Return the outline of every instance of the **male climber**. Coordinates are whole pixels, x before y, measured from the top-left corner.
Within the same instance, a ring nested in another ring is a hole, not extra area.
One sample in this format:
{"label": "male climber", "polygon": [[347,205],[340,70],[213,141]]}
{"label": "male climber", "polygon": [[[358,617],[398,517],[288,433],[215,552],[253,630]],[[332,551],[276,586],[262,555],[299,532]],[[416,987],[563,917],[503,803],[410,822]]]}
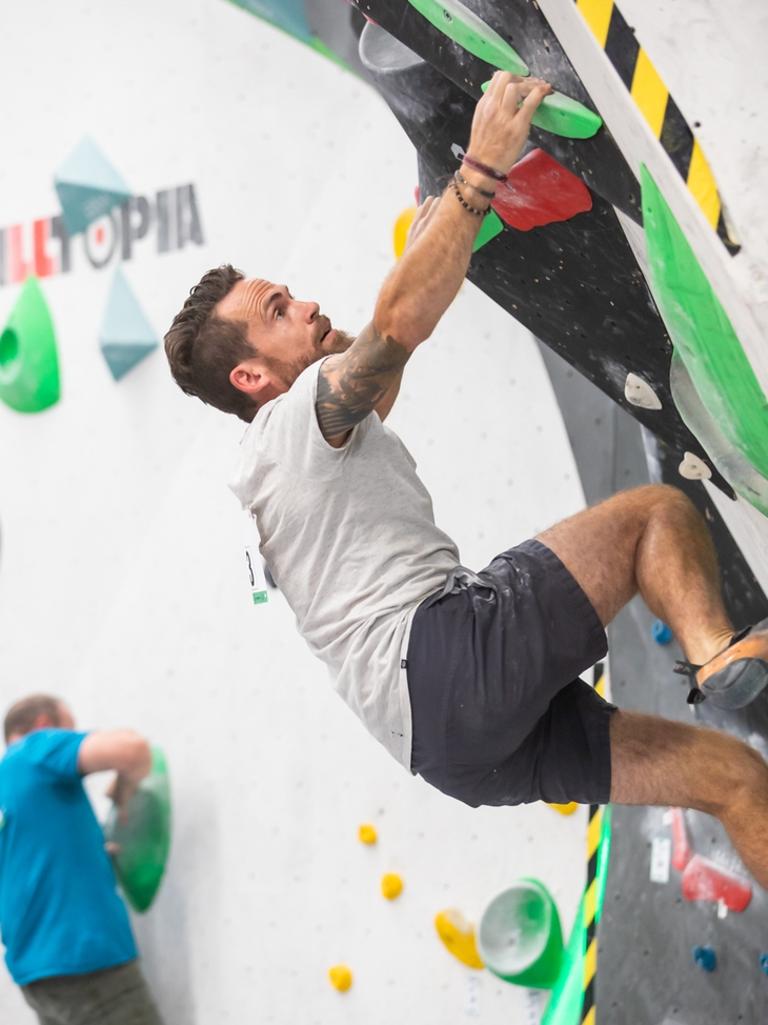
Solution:
{"label": "male climber", "polygon": [[110,793],[119,807],[124,806],[152,764],[148,743],[132,730],[77,732],[69,709],[54,696],[34,694],[14,704],[6,714],[4,728],[7,750],[0,763],[0,926],[8,970],[42,1025],[163,1025],[138,964],[136,947],[125,905],[116,891],[115,875],[104,845],[104,837],[83,787],[82,776],[109,769],[117,773]]}
{"label": "male climber", "polygon": [[752,700],[768,681],[768,620],[737,638],[721,602],[715,555],[703,521],[683,494],[667,486],[646,486],[620,494],[499,555],[479,574],[461,567],[455,543],[434,524],[431,501],[401,440],[383,424],[397,396],[404,367],[415,348],[428,339],[464,280],[477,231],[498,185],[522,152],[532,115],[550,88],[545,82],[498,72],[475,110],[466,158],[440,198],[425,201],[405,252],[381,287],[372,320],[355,339],[334,328],[315,303],[296,300],[285,286],[244,277],[229,266],[209,271],[195,287],[165,337],[172,374],[183,390],[248,422],[233,490],[258,524],[262,553],[309,646],[328,665],[338,691],[371,732],[402,764],[444,792],[472,806],[514,804],[538,800],[687,806],[718,816],[756,880],[768,889],[768,765],[754,750],[729,735],[614,708],[577,677],[606,654],[605,626],[639,590],[652,612],[669,624],[687,655],[693,697],[735,707]]}

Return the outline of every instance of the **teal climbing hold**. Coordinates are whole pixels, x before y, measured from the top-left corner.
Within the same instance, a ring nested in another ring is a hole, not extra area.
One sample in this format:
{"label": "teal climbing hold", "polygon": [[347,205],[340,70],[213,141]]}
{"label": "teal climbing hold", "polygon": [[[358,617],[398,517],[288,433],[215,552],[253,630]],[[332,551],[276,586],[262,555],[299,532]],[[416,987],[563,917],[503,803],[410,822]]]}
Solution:
{"label": "teal climbing hold", "polygon": [[113,807],[104,826],[105,841],[116,846],[113,858],[117,878],[133,908],[140,912],[146,911],[152,903],[160,886],[170,849],[171,835],[171,794],[166,760],[160,748],[154,747],[152,751],[152,766],[149,775],[141,782],[122,815]]}
{"label": "teal climbing hold", "polygon": [[115,380],[119,380],[148,355],[158,347],[157,337],[120,268],[115,272],[99,337],[101,351]]}
{"label": "teal climbing hold", "polygon": [[526,76],[531,72],[518,53],[493,29],[477,15],[458,0],[409,0],[410,5],[434,26],[473,55],[501,70],[522,76]]}
{"label": "teal climbing hold", "polygon": [[60,380],[56,338],[53,323],[40,285],[35,277],[29,277],[22,288],[20,295],[0,336],[0,400],[16,411],[26,413],[37,413],[54,405],[60,398]]}
{"label": "teal climbing hold", "polygon": [[313,35],[305,13],[304,0],[232,0],[236,5],[249,12],[268,21],[306,43],[313,44]]}
{"label": "teal climbing hold", "polygon": [[[599,115],[592,111],[579,101],[575,100],[555,91],[544,98],[532,118],[532,123],[541,129],[565,138],[584,139],[593,137],[601,127],[603,122]],[[490,81],[481,84],[481,90],[485,93],[490,85]]]}
{"label": "teal climbing hold", "polygon": [[74,234],[84,231],[89,225],[131,198],[131,192],[122,178],[90,138],[85,136],[55,172],[54,183],[61,206],[63,219],[68,232]]}

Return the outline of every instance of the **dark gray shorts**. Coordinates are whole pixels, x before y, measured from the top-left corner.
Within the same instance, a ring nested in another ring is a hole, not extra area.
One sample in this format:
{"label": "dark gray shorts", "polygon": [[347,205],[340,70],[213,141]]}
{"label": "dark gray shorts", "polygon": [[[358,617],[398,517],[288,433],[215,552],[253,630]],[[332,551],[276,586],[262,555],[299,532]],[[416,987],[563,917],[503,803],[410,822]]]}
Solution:
{"label": "dark gray shorts", "polygon": [[118,966],[91,973],[40,979],[21,988],[27,1002],[37,1015],[40,1025],[163,1025],[159,1014],[136,960]]}
{"label": "dark gray shorts", "polygon": [[607,803],[611,778],[609,723],[614,708],[577,677],[607,654],[606,633],[584,592],[557,556],[540,541],[530,540],[497,556],[479,575],[459,568],[442,591],[426,599],[415,612],[407,654],[407,670],[413,729],[411,770],[445,793],[469,805],[511,805],[541,800],[552,802]]}

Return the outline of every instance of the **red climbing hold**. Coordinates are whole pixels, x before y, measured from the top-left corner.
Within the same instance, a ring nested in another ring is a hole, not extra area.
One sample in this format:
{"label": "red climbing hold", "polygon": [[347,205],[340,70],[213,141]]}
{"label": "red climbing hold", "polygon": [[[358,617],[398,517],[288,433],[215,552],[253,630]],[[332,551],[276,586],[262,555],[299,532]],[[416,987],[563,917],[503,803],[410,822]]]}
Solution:
{"label": "red climbing hold", "polygon": [[751,901],[752,889],[748,881],[699,855],[694,855],[688,863],[682,875],[682,894],[688,900],[702,900],[723,903],[730,911],[743,912]]}
{"label": "red climbing hold", "polygon": [[492,205],[497,213],[510,227],[525,231],[554,222],[567,220],[579,213],[592,209],[592,197],[584,182],[544,151],[537,148],[530,152],[513,166],[507,177],[507,182],[500,185]]}
{"label": "red climbing hold", "polygon": [[672,854],[672,866],[679,871],[683,871],[691,860],[693,853],[688,837],[684,814],[682,808],[671,808]]}

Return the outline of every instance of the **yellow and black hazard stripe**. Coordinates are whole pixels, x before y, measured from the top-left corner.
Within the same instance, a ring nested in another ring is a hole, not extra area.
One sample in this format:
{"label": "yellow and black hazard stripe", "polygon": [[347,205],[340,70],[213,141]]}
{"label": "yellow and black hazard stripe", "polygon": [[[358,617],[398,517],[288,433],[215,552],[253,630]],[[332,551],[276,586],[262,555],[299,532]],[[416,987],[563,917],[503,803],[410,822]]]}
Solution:
{"label": "yellow and black hazard stripe", "polygon": [[739,245],[730,237],[715,179],[699,144],[645,50],[639,44],[634,33],[612,0],[575,0],[578,9],[604,52],[628,90],[646,122],[680,174],[703,214],[732,255],[739,251]]}
{"label": "yellow and black hazard stripe", "polygon": [[[583,985],[583,1001],[580,1025],[595,1025],[595,981],[597,969],[597,939],[596,932],[598,904],[598,860],[602,833],[603,817],[602,806],[594,804],[589,806],[589,814],[587,836],[587,875],[584,904],[585,951]],[[594,670],[594,690],[605,699],[607,681],[603,663],[598,663]]]}
{"label": "yellow and black hazard stripe", "polygon": [[600,805],[589,805],[587,883],[584,901],[585,949],[582,1011],[579,1025],[595,1025],[595,981],[597,969],[597,938],[596,934],[597,892],[598,887],[597,874],[598,857],[602,830],[602,809]]}

